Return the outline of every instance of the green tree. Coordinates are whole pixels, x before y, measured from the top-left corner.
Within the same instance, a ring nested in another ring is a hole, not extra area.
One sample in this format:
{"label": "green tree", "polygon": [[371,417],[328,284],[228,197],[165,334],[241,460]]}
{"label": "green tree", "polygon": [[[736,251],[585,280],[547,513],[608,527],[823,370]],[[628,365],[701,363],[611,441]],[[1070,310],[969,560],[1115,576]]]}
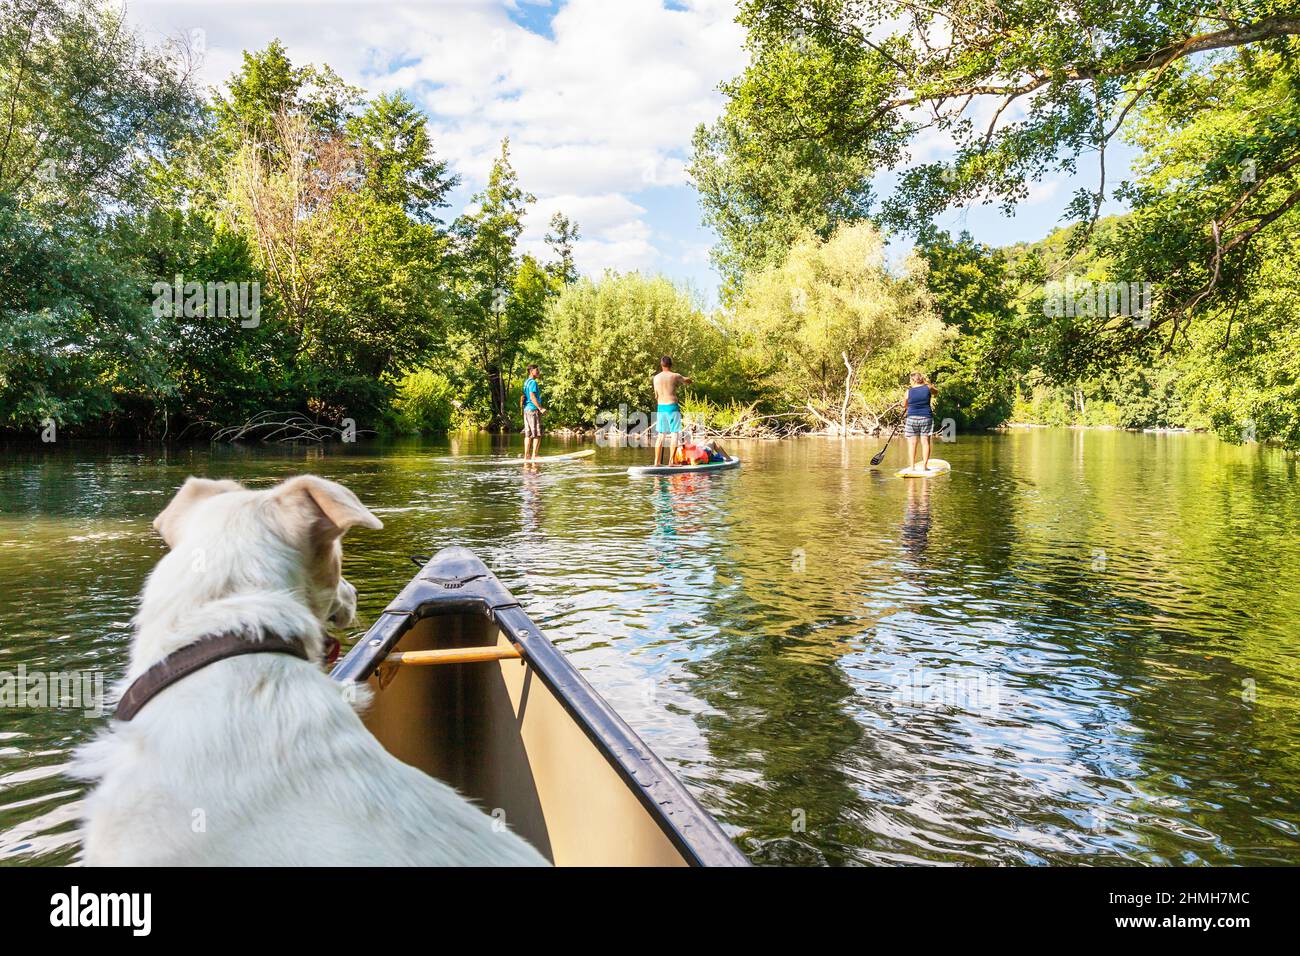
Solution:
{"label": "green tree", "polygon": [[245,58],[244,69],[230,82],[231,97],[218,106],[226,132],[237,146],[224,169],[226,200],[220,206],[225,227],[246,239],[285,333],[276,342],[288,348],[287,365],[299,406],[333,419],[360,416],[377,425],[405,373],[423,366],[445,339],[451,277],[449,239],[435,217],[454,181],[433,148],[420,113],[402,96],[382,97],[364,107],[328,68],[293,68],[278,43]]}
{"label": "green tree", "polygon": [[548,233],[545,240],[554,257],[552,264],[548,268],[548,272],[557,287],[561,288],[577,281],[579,275],[575,264],[574,247],[580,238],[579,226],[559,211],[552,216]]}
{"label": "green tree", "polygon": [[1214,310],[1205,320],[1192,326],[1175,354],[1181,376],[1181,390],[1192,413],[1205,419],[1223,439],[1233,442],[1272,441],[1293,449],[1300,448],[1300,338],[1295,333],[1300,324],[1300,281],[1294,265],[1294,250],[1300,239],[1300,229],[1293,219],[1285,230],[1271,233],[1261,241],[1257,254],[1262,258],[1249,298],[1237,307]]}
{"label": "green tree", "polygon": [[0,351],[0,428],[27,428],[46,418],[85,429],[137,425],[142,431],[177,388],[167,374],[167,330],[149,311],[144,277],[121,247],[124,227],[156,205],[152,189],[154,170],[174,157],[178,144],[199,119],[202,108],[173,49],[147,47],[124,23],[120,12],[86,0],[13,0],[0,6]]}
{"label": "green tree", "polygon": [[[267,408],[294,407],[300,402],[291,385],[295,341],[276,313],[275,300],[260,301],[256,324],[238,314],[208,314],[206,308],[196,313],[162,308],[153,320],[158,360],[164,363],[170,389],[151,405],[142,401],[135,410],[137,422],[149,422],[148,432],[159,436],[194,422],[240,422]],[[122,267],[153,294],[152,283],[174,284],[178,275],[183,282],[254,283],[263,280],[244,235],[220,226],[198,209],[156,209],[116,220],[111,229],[112,246]]]}
{"label": "green tree", "polygon": [[729,302],[739,291],[743,275],[779,265],[793,244],[806,232],[826,240],[838,225],[862,219],[869,211],[872,194],[869,182],[870,164],[859,156],[840,156],[815,142],[794,138],[771,142],[754,135],[744,115],[751,105],[737,98],[712,126],[700,125],[694,136],[694,159],[689,169],[705,213],[705,222],[720,236],[711,256],[724,280],[723,297]]}
{"label": "green tree", "polygon": [[272,149],[280,136],[276,124],[286,115],[299,116],[323,136],[340,136],[362,103],[361,91],[347,84],[328,66],[294,67],[281,40],[274,39],[262,51],[244,52],[241,69],[228,80],[226,96],[216,92],[213,106],[219,129],[226,143],[256,142]]}
{"label": "green tree", "polygon": [[948,351],[934,366],[934,379],[943,385],[936,410],[941,417],[952,417],[963,428],[982,428],[1000,424],[1010,412],[1015,394],[1016,374],[1023,360],[1023,337],[1012,333],[1018,328],[1014,285],[1005,256],[1000,251],[980,245],[964,232],[955,241],[946,233],[930,230],[921,236],[916,250],[926,263],[926,284],[935,307],[947,327],[957,332]]}
{"label": "green tree", "polygon": [[162,363],[164,343],[136,285],[92,245],[39,223],[7,197],[0,196],[0,428],[29,429],[50,418],[58,425],[83,424],[110,416],[118,407],[119,392],[155,394],[169,390]]}
{"label": "green tree", "polygon": [[0,190],[51,219],[71,223],[100,218],[108,206],[126,207],[144,198],[149,165],[166,158],[182,134],[197,120],[200,104],[174,50],[147,47],[124,22],[122,12],[92,0],[10,0],[0,5]]}
{"label": "green tree", "polygon": [[449,304],[443,286],[448,278],[447,237],[431,225],[413,221],[400,206],[384,203],[364,192],[340,197],[330,215],[355,227],[347,234],[340,228],[328,230],[326,242],[346,234],[347,240],[335,254],[330,251],[299,360],[316,407],[335,418],[364,416],[375,424],[394,394],[397,382],[404,373],[423,367],[444,341]]}
{"label": "green tree", "polygon": [[405,434],[423,434],[445,432],[451,429],[455,423],[456,409],[455,387],[446,377],[427,368],[408,373],[401,381],[393,405],[395,431]]}
{"label": "green tree", "polygon": [[[1086,155],[1099,159],[1096,187],[1076,193],[1067,211],[1080,222],[1095,224],[1108,188],[1104,172],[1107,145],[1146,107],[1156,117],[1218,110],[1217,56],[1248,63],[1257,56],[1281,58],[1266,68],[1284,71],[1289,86],[1300,19],[1289,0],[1136,4],[1119,0],[1086,0],[1063,7],[1034,0],[946,0],[922,6],[906,0],[824,0],[796,4],[778,0],[745,0],[740,11],[751,59],[743,75],[724,88],[729,100],[721,128],[731,131],[696,154],[720,154],[732,165],[770,162],[779,171],[791,149],[821,148],[835,165],[859,162],[870,171],[899,167],[900,148],[924,134],[953,140],[954,159],[900,169],[897,189],[879,205],[882,225],[908,230],[924,227],[951,205],[997,201],[1009,210],[1025,197],[1028,184],[1054,171],[1074,172]],[[744,220],[750,232],[783,228],[793,217],[782,192],[706,190],[701,192],[710,216]],[[1211,186],[1220,167],[1239,167],[1246,154],[1230,136],[1211,141],[1214,159],[1190,184],[1195,192]],[[1289,172],[1300,157],[1300,141],[1275,138],[1260,154],[1259,173],[1272,178]],[[1276,217],[1233,208],[1235,198],[1215,207],[1238,217],[1243,229],[1267,229]],[[721,229],[723,259],[748,256],[733,230]],[[827,197],[813,190],[797,200],[806,217],[817,217]],[[1182,245],[1184,261],[1204,261],[1207,232]],[[1277,128],[1293,127],[1294,96],[1280,114]],[[1182,228],[1204,229],[1208,220],[1198,214]],[[1202,75],[1209,86],[1188,85],[1188,75]],[[1260,196],[1258,204],[1270,211],[1269,197]],[[1251,126],[1270,125],[1261,115]]]}
{"label": "green tree", "polygon": [[[1300,208],[1300,41],[1275,41],[1270,48],[1242,50],[1199,69],[1171,70],[1169,79],[1143,103],[1129,137],[1142,149],[1135,180],[1118,191],[1132,205],[1132,213],[1098,245],[1113,261],[1115,275],[1157,282],[1158,291],[1148,333],[1161,335],[1167,352],[1194,314],[1221,314],[1239,309],[1254,295],[1269,257],[1264,253],[1271,235],[1294,235]],[[1099,322],[1091,338],[1105,349],[1116,330]]]}
{"label": "green tree", "polygon": [[446,161],[436,157],[427,128],[427,119],[403,93],[381,95],[367,105],[363,112],[349,120],[347,127],[348,137],[356,145],[356,158],[367,189],[380,201],[403,209],[414,221],[438,224],[438,210],[448,207],[447,194],[460,180],[449,173]]}
{"label": "green tree", "polygon": [[229,78],[227,83],[228,95],[216,97],[215,112],[222,129],[233,138],[245,137],[264,142],[271,140],[276,117],[295,111],[303,79],[301,71],[293,66],[281,41],[274,39],[264,50],[255,52],[243,51],[241,70]]}
{"label": "green tree", "polygon": [[473,197],[469,210],[462,214],[453,226],[459,251],[457,330],[482,377],[491,430],[507,430],[511,420],[507,396],[523,342],[542,316],[512,303],[512,292],[521,262],[517,247],[522,232],[525,213],[536,198],[522,189],[509,157],[509,140],[504,139],[484,189]]}
{"label": "green tree", "polygon": [[826,427],[846,431],[863,420],[874,426],[895,402],[905,373],[936,361],[955,334],[936,313],[925,283],[924,262],[914,262],[911,276],[895,277],[886,267],[882,239],[869,223],[841,226],[826,242],[809,235],[797,242],[783,263],[747,277],[731,326],[747,339],[745,347],[766,357],[768,385],[791,407],[803,410]]}
{"label": "green tree", "polygon": [[549,306],[539,348],[546,369],[547,405],[555,421],[564,424],[593,426],[601,413],[617,413],[622,404],[635,413],[653,406],[652,375],[658,371],[660,356],[668,353],[677,359],[679,370],[697,380],[691,392],[706,395],[719,383],[714,373],[726,346],[722,331],[704,315],[695,300],[665,277],[607,273],[601,280],[582,279],[565,288]]}

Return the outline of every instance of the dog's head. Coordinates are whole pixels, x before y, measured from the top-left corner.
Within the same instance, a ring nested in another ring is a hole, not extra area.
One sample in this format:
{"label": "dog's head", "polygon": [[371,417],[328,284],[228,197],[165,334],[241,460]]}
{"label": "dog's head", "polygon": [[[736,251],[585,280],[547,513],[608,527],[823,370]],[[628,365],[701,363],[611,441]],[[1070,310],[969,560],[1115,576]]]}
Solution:
{"label": "dog's head", "polygon": [[190,477],[152,524],[172,551],[159,568],[170,561],[177,566],[168,569],[166,587],[182,586],[183,596],[197,603],[234,596],[292,592],[322,626],[346,627],[355,621],[356,589],[341,576],[341,537],[354,525],[378,530],[384,526],[349,489],[338,483],[313,476],[298,476],[267,490],[249,490],[232,481]]}

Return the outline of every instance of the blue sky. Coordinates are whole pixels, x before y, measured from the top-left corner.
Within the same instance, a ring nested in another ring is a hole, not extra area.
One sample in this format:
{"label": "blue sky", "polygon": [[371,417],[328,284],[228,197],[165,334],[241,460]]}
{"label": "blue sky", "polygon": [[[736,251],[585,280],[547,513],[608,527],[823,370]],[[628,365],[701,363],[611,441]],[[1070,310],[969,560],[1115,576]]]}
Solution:
{"label": "blue sky", "polygon": [[[743,32],[734,22],[734,0],[424,0],[420,2],[333,0],[128,0],[128,18],[154,41],[183,35],[203,50],[201,79],[217,86],[239,67],[242,50],[260,48],[278,36],[296,63],[326,63],[369,92],[404,90],[428,113],[435,146],[464,180],[454,199],[458,208],[482,184],[502,137],[508,135],[523,186],[539,198],[524,235],[525,246],[540,253],[549,215],[559,209],[578,222],[583,236],[576,253],[579,269],[596,276],[608,268],[660,272],[691,284],[712,303],[718,283],[707,256],[715,237],[701,223],[701,209],[685,172],[694,127],[715,117],[724,105],[717,86],[744,69]],[[1010,219],[989,205],[950,211],[941,223],[952,230],[968,229],[979,241],[997,245],[1040,238],[1053,228],[1075,188],[1096,182],[1096,163],[1085,159],[1077,177],[1044,177]],[[948,145],[940,139],[923,139],[912,150],[916,163],[943,158]],[[1108,165],[1108,183],[1126,176],[1132,153],[1116,149]],[[887,189],[892,177],[885,173],[877,186]]]}

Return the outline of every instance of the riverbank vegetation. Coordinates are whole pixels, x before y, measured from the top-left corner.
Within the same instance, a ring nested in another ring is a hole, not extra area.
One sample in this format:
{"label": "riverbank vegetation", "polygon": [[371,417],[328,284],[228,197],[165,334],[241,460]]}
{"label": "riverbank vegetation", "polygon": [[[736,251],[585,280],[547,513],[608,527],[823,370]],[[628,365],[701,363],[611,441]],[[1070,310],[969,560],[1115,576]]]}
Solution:
{"label": "riverbank vegetation", "polygon": [[[649,409],[648,378],[666,351],[693,380],[685,410],[719,434],[858,433],[891,424],[905,371],[928,368],[941,390],[936,412],[966,431],[1007,423],[1211,428],[1227,439],[1300,445],[1300,282],[1289,251],[1300,237],[1300,22],[1270,1],[1160,8],[1160,16],[1101,0],[1060,18],[1034,4],[916,6],[884,0],[740,4],[752,64],[727,86],[723,115],[697,132],[691,174],[719,242],[713,258],[724,280],[718,309],[664,277],[637,274],[579,277],[573,258],[580,226],[559,213],[550,221],[544,257],[524,252],[521,239],[533,201],[503,142],[484,187],[452,218],[448,199],[459,183],[415,104],[400,94],[366,95],[323,65],[294,64],[278,41],[251,52],[219,91],[200,91],[184,45],[149,46],[94,0],[0,0],[0,307],[0,432],[162,437],[255,434],[246,424],[304,418],[312,435],[519,428],[518,390],[528,361],[541,363],[550,425],[582,428]],[[944,210],[983,201],[1012,210],[1039,178],[1101,159],[1117,137],[1137,149],[1133,180],[1082,189],[1064,209],[1069,223],[1038,242],[998,248],[935,228]],[[922,136],[947,138],[957,147],[948,163],[909,160]],[[882,171],[895,172],[898,186],[882,198],[872,189]],[[1102,216],[1104,198],[1126,202],[1124,216]],[[862,23],[881,23],[886,41],[867,40]]]}

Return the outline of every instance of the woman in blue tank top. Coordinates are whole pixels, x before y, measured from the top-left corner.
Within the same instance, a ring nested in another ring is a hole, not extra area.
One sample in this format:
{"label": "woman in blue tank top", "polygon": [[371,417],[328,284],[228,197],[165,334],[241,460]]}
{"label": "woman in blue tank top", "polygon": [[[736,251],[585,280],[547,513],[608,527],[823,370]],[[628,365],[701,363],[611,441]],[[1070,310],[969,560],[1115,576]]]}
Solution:
{"label": "woman in blue tank top", "polygon": [[933,414],[931,406],[931,397],[938,392],[922,372],[915,371],[910,374],[910,386],[905,392],[903,404],[905,408],[904,434],[908,445],[910,468],[915,468],[918,462],[918,447],[922,454],[922,469],[928,469],[930,457],[933,431]]}

